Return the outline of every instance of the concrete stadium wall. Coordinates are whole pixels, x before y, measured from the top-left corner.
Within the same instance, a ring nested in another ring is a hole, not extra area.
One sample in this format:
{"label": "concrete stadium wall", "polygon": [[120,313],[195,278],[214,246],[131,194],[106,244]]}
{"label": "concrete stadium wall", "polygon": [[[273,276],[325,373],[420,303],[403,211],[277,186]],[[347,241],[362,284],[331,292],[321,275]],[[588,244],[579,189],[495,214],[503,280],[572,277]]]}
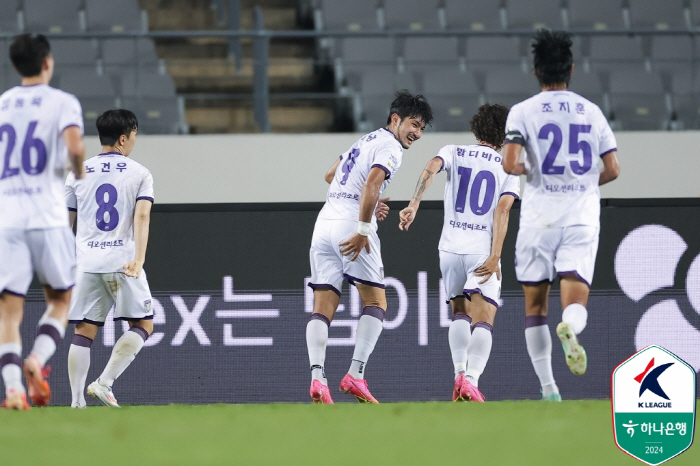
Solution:
{"label": "concrete stadium wall", "polygon": [[[276,134],[272,135],[226,135],[140,136],[132,157],[148,167],[154,175],[157,203],[232,203],[265,202],[305,202],[324,201],[327,186],[322,177],[337,157],[359,138],[360,134]],[[616,132],[622,174],[618,180],[601,188],[603,198],[652,198],[697,197],[700,193],[700,184],[694,167],[698,167],[698,151],[693,147],[700,147],[700,131],[681,132]],[[418,175],[425,164],[444,144],[475,143],[472,133],[426,133],[404,156],[403,165],[397,177],[384,193],[394,200],[408,200],[412,195]],[[443,181],[439,181],[425,196],[425,200],[441,200]],[[89,157],[100,152],[98,139],[90,136],[86,141]]]}

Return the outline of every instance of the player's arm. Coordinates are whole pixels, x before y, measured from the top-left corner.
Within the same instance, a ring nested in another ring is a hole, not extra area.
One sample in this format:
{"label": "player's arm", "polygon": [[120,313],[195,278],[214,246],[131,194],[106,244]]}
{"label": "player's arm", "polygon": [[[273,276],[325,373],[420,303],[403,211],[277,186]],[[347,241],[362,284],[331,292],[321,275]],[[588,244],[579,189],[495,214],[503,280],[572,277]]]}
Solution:
{"label": "player's arm", "polygon": [[340,156],[325,174],[325,181],[329,184],[331,183],[335,175],[336,170],[341,160]]}
{"label": "player's arm", "polygon": [[358,231],[349,239],[340,243],[340,250],[343,255],[352,255],[350,260],[353,261],[358,257],[363,248],[369,253],[370,249],[368,237],[371,227],[371,217],[377,204],[381,187],[386,178],[386,172],[381,167],[372,167],[363,186],[360,198],[360,207]]}
{"label": "player's arm", "polygon": [[135,277],[139,277],[144,266],[149,233],[150,217],[152,202],[149,200],[141,199],[136,202],[133,227],[134,229],[135,251],[135,256],[133,260],[123,266],[123,273],[128,276]]}
{"label": "player's arm", "polygon": [[84,175],[84,169],[83,165],[85,153],[85,147],[80,128],[76,126],[70,126],[63,131],[62,136],[66,147],[68,151],[68,156],[76,179],[81,179]]}
{"label": "player's arm", "polygon": [[69,210],[69,218],[70,228],[73,229],[74,229],[75,219],[76,221],[77,215],[77,211]]}
{"label": "player's arm", "polygon": [[400,221],[399,228],[402,230],[407,231],[410,225],[414,220],[423,196],[428,187],[432,184],[435,174],[439,172],[443,165],[443,159],[439,157],[435,157],[429,161],[419,177],[414,194],[409,203],[409,205],[400,212]]}
{"label": "player's arm", "polygon": [[616,155],[616,151],[613,151],[606,154],[602,159],[604,168],[600,173],[599,180],[599,186],[607,183],[614,180],[619,176],[620,172],[620,167],[618,159]]}
{"label": "player's arm", "polygon": [[525,164],[520,161],[523,145],[516,142],[509,142],[503,148],[503,167],[505,172],[512,175],[519,175],[526,174]]}
{"label": "player's arm", "polygon": [[504,240],[507,232],[509,219],[509,214],[515,200],[514,196],[506,194],[501,196],[494,212],[491,254],[483,264],[475,270],[475,275],[484,277],[479,283],[484,283],[490,278],[493,273],[496,273],[498,280],[501,278],[499,263],[501,257]]}

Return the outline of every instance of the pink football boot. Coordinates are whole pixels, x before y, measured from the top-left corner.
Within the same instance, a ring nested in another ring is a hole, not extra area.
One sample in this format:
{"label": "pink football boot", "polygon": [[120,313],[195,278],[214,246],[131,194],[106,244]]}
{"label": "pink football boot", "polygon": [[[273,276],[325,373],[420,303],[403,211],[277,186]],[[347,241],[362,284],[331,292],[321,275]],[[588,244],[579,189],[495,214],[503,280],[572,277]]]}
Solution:
{"label": "pink football boot", "polygon": [[353,378],[350,374],[346,374],[340,384],[340,390],[345,393],[353,395],[362,403],[373,403],[377,404],[379,403],[372,395],[368,389],[368,385],[366,380]]}
{"label": "pink football boot", "polygon": [[313,380],[309,392],[314,404],[334,404],[331,395],[329,388],[318,380]]}
{"label": "pink football boot", "polygon": [[483,394],[479,390],[476,386],[475,386],[465,377],[464,383],[461,387],[460,394],[462,397],[471,401],[480,402],[485,402],[485,398]]}
{"label": "pink football boot", "polygon": [[[455,380],[452,399],[453,402],[460,401],[468,401],[468,397],[462,395],[462,388],[466,381],[465,375],[463,373],[458,375],[458,376]],[[465,394],[466,396],[466,391]]]}

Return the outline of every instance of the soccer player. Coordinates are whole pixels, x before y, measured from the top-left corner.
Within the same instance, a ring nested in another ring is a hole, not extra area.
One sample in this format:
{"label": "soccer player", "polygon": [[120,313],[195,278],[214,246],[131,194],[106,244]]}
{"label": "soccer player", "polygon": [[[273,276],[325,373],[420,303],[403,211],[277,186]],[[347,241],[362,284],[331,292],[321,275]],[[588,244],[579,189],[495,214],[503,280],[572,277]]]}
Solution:
{"label": "soccer player", "polygon": [[349,371],[340,384],[341,391],[355,396],[360,402],[379,403],[369,391],[365,376],[366,365],[381,332],[387,304],[385,294],[384,273],[380,250],[375,211],[380,194],[394,177],[401,165],[403,152],[422,136],[423,130],[432,120],[432,110],[422,95],[413,96],[406,90],[397,92],[390,107],[387,126],[365,135],[340,156],[326,174],[324,179],[330,184],[325,204],[320,212],[315,226],[310,249],[311,279],[309,285],[314,291],[314,309],[306,328],[306,337],[312,376],[310,395],[315,403],[333,403],[324,370],[325,353],[330,323],[338,306],[343,279],[357,287],[363,304],[363,310],[357,326],[355,347]]}
{"label": "soccer player", "polygon": [[132,362],[153,330],[153,314],[151,293],[143,268],[148,240],[151,205],[154,201],[153,180],[150,171],[137,162],[128,158],[136,142],[138,123],[136,116],[128,110],[117,109],[104,112],[96,121],[103,152],[85,162],[85,178],[79,181],[69,174],[65,186],[65,197],[72,225],[77,217],[77,269],[76,284],[69,313],[69,322],[77,324],[68,355],[68,365],[72,396],[71,407],[82,408],[86,405],[83,391],[90,363],[90,349],[99,327],[103,326],[108,313],[114,304],[114,320],[126,320],[130,327],[116,342],[109,360],[101,375],[87,387],[87,393],[110,407],[119,407],[111,388],[113,383]]}
{"label": "soccer player", "polygon": [[[37,406],[49,405],[51,395],[46,364],[64,335],[75,270],[75,247],[61,193],[67,160],[71,163],[75,178],[82,178],[84,153],[82,109],[78,100],[72,95],[48,86],[53,74],[54,64],[48,40],[43,35],[23,34],[15,38],[10,47],[10,57],[14,67],[21,76],[21,84],[0,95],[0,153],[3,159],[0,175],[0,369],[5,388],[4,406],[9,409],[29,409],[21,376],[23,372],[27,382],[30,400]],[[20,332],[25,296],[35,271],[43,288],[48,308],[38,322],[37,336],[31,351],[20,369],[22,348]]]}
{"label": "soccer player", "polygon": [[452,306],[453,316],[448,335],[455,373],[453,401],[469,401],[484,402],[485,398],[478,388],[478,381],[491,353],[494,318],[500,303],[501,278],[500,261],[503,243],[507,232],[510,209],[520,193],[519,178],[505,173],[499,152],[505,139],[505,124],[509,109],[501,105],[484,104],[480,107],[469,123],[478,141],[478,145],[449,145],[442,148],[434,158],[429,161],[419,178],[415,192],[408,206],[401,211],[399,228],[406,231],[415,219],[422,197],[438,172],[443,171],[447,173],[444,196],[444,220],[439,246],[440,266],[446,292]]}
{"label": "soccer player", "polygon": [[[504,170],[513,175],[527,174],[527,184],[522,201],[520,223],[516,244],[516,277],[523,287],[525,298],[525,333],[528,352],[542,387],[543,400],[560,401],[561,397],[553,376],[551,362],[551,334],[547,324],[548,296],[556,272],[560,277],[562,320],[556,331],[564,349],[567,365],[574,374],[581,375],[587,370],[587,356],[576,335],[584,329],[587,321],[586,307],[593,275],[599,237],[600,197],[599,186],[616,179],[620,171],[616,150],[616,140],[604,115],[598,106],[567,89],[574,68],[571,49],[572,42],[566,32],[539,30],[534,37],[533,49],[535,74],[541,86],[542,92],[512,107],[507,120],[504,154]],[[519,162],[523,147],[527,154],[524,162]]]}

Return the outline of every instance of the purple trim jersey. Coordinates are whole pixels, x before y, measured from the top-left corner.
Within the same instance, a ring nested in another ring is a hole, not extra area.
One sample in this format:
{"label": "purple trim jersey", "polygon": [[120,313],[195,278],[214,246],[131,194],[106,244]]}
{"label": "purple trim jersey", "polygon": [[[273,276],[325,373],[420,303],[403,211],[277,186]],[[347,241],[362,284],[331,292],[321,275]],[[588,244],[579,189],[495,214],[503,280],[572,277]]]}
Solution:
{"label": "purple trim jersey", "polygon": [[[403,148],[390,131],[384,128],[365,135],[352,145],[350,149],[343,154],[327,193],[326,202],[319,214],[320,219],[359,221],[359,203],[362,189],[371,169],[375,167],[380,168],[386,173],[386,177],[380,188],[380,193],[386,188],[400,167],[402,160]],[[376,226],[376,218],[373,213],[371,223]]]}
{"label": "purple trim jersey", "polygon": [[77,209],[77,233],[76,238],[77,260],[77,269],[82,272],[99,273],[110,273],[120,271],[123,265],[134,259],[135,247],[133,225],[136,204],[139,200],[154,201],[153,178],[149,170],[137,162],[116,152],[109,152],[91,158],[85,162],[85,177],[77,181],[71,172],[65,182],[65,199],[63,209]]}
{"label": "purple trim jersey", "polygon": [[520,182],[519,177],[507,174],[503,168],[501,155],[490,147],[483,145],[449,145],[442,148],[436,157],[443,160],[441,171],[445,171],[447,175],[444,194],[444,222],[438,250],[458,254],[490,255],[491,249],[494,211],[502,195],[509,195],[518,199],[520,194]]}
{"label": "purple trim jersey", "polygon": [[65,172],[68,163],[67,150],[63,138],[63,130],[74,125],[83,131],[82,109],[78,100],[72,95],[46,85],[14,86],[0,96],[0,209],[0,229],[42,229],[64,227],[68,224],[68,218],[62,194]]}
{"label": "purple trim jersey", "polygon": [[544,91],[512,107],[507,118],[506,129],[506,143],[522,144],[526,152],[525,166],[528,172],[527,187],[524,192],[521,208],[520,226],[544,228],[580,225],[598,226],[600,217],[599,164],[601,158],[616,149],[616,140],[604,115],[597,105],[571,91]]}

